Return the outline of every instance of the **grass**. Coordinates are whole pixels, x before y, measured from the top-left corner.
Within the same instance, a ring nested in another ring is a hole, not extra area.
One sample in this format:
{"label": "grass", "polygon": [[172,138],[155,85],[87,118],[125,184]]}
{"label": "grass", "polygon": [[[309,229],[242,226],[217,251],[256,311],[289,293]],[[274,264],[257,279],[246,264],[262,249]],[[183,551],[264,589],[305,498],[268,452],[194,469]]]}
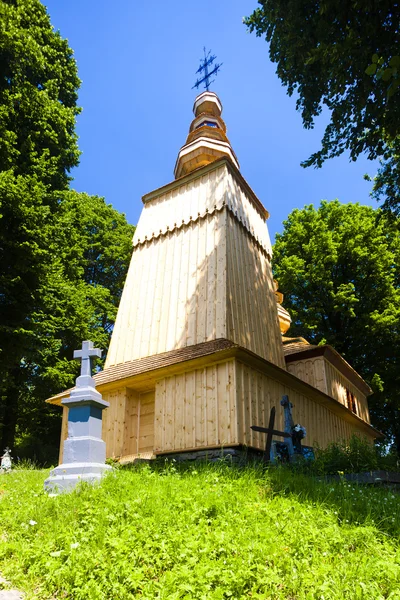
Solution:
{"label": "grass", "polygon": [[222,464],[179,467],[170,464],[154,470],[146,466],[117,470],[105,478],[101,486],[84,486],[70,494],[52,498],[43,494],[43,483],[48,471],[21,470],[0,477],[0,572],[16,586],[27,592],[26,599],[85,599],[124,600],[129,598],[158,599],[280,599],[285,600],[400,599],[400,553],[398,546],[400,535],[400,496],[387,490],[358,487],[344,482],[324,483],[286,469],[234,468]]}

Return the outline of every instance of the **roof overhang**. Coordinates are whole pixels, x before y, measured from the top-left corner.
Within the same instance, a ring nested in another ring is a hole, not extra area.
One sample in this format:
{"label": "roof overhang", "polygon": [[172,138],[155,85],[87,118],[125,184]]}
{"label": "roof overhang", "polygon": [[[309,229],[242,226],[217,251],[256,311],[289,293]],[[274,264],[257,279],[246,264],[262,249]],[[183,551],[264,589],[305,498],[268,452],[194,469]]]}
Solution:
{"label": "roof overhang", "polygon": [[[94,376],[96,387],[100,393],[126,387],[142,392],[149,391],[155,388],[156,382],[164,378],[209,365],[236,359],[252,367],[289,387],[293,388],[316,403],[323,406],[346,421],[358,427],[360,431],[371,437],[378,438],[384,438],[383,434],[356,415],[346,407],[336,400],[293,375],[287,371],[226,339],[222,338],[217,340],[159,354],[116,365],[98,373]],[[50,404],[61,405],[61,400],[69,396],[71,388],[46,400]]]}

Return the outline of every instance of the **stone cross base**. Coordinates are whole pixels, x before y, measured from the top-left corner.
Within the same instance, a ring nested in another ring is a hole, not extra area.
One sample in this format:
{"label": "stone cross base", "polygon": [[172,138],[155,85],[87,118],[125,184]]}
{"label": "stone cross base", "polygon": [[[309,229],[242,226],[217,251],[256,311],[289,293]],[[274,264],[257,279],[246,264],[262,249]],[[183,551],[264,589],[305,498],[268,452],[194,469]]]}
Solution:
{"label": "stone cross base", "polygon": [[99,482],[105,473],[111,471],[112,467],[103,463],[91,462],[75,462],[62,464],[51,471],[49,476],[44,483],[44,487],[47,492],[58,494],[67,491],[71,491],[78,483],[83,482],[94,483]]}

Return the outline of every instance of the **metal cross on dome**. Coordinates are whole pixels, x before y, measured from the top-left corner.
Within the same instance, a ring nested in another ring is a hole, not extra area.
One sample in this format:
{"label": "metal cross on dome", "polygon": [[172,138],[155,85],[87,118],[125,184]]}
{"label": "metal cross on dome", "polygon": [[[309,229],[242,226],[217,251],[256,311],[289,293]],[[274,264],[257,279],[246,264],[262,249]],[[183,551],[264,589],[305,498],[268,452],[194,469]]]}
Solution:
{"label": "metal cross on dome", "polygon": [[[200,66],[196,73],[203,74],[204,71],[204,76],[197,79],[192,89],[194,88],[198,89],[201,84],[204,83],[204,88],[208,91],[211,84],[214,80],[210,81],[210,77],[217,74],[219,70],[222,65],[217,63],[213,65],[214,60],[216,59],[216,55],[211,55],[211,51],[207,52],[204,46],[204,58],[200,62]],[[209,67],[212,69],[209,71]]]}

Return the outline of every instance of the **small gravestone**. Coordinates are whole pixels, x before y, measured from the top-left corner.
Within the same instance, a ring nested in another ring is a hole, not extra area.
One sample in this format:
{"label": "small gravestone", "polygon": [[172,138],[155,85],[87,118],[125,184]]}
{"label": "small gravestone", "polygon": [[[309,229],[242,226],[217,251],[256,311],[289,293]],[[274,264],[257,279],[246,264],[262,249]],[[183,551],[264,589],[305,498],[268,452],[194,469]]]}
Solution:
{"label": "small gravestone", "polygon": [[1,456],[0,471],[2,473],[7,473],[11,471],[12,465],[11,456],[11,452],[10,448],[6,447],[4,451],[4,453],[2,457]]}
{"label": "small gravestone", "polygon": [[111,467],[105,464],[106,454],[105,442],[101,439],[102,431],[102,411],[109,406],[109,403],[103,400],[101,395],[95,388],[95,381],[91,375],[92,368],[91,363],[92,357],[101,357],[101,350],[93,347],[92,341],[83,341],[81,350],[74,351],[74,358],[81,359],[81,374],[76,380],[76,386],[72,391],[69,397],[63,400],[62,404],[68,407],[68,436],[64,443],[63,454],[63,463],[51,471],[49,476],[44,485],[46,491],[57,493],[73,489],[78,483],[84,481],[92,483],[100,480],[104,473],[111,470]]}

